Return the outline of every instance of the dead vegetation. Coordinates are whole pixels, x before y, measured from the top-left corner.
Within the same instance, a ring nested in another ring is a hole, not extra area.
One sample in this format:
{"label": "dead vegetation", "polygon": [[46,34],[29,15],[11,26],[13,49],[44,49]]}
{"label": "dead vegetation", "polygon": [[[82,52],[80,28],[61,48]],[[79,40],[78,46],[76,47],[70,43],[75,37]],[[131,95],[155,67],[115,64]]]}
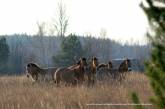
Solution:
{"label": "dead vegetation", "polygon": [[96,109],[94,108],[101,109],[132,109],[135,107],[131,106],[87,106],[87,104],[94,103],[132,103],[130,92],[134,91],[138,93],[139,96],[142,103],[149,103],[149,99],[152,95],[152,91],[150,87],[148,79],[144,74],[140,73],[131,73],[126,76],[126,79],[119,83],[112,80],[107,81],[99,82],[94,86],[92,87],[88,87],[85,85],[83,85],[75,87],[63,87],[65,86],[56,87],[54,83],[53,82],[47,83],[34,83],[29,80],[24,76],[6,76],[0,77],[0,108],[3,109],[85,109]]}

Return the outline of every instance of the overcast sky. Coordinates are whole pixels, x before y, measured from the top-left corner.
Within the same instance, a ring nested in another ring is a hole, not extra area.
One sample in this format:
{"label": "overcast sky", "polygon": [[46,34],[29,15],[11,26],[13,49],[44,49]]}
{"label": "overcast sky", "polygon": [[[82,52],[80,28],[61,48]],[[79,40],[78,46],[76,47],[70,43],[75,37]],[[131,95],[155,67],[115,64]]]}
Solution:
{"label": "overcast sky", "polygon": [[[63,0],[63,2],[66,6],[67,14],[69,17],[69,22],[68,33],[75,33],[81,35],[91,34],[94,35],[99,36],[100,30],[105,28],[107,32],[107,37],[117,40],[126,41],[124,40],[133,41],[138,41],[144,44],[145,40],[145,34],[148,28],[148,24],[146,16],[142,10],[139,6],[140,0]],[[0,0],[0,34],[7,34],[20,33],[35,34],[37,31],[36,21],[42,22],[45,22],[49,24],[51,23],[53,18],[56,18],[57,8],[57,4],[60,0]]]}

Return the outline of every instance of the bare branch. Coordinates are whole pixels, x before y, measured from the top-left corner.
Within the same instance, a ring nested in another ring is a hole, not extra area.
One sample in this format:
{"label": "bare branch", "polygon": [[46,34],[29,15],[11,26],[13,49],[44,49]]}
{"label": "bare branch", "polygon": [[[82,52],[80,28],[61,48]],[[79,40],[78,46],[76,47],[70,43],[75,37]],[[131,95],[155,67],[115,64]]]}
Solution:
{"label": "bare branch", "polygon": [[65,5],[61,2],[59,3],[58,4],[58,16],[56,17],[58,17],[56,21],[55,19],[54,27],[57,32],[57,35],[63,37],[61,36],[65,36],[67,30],[68,24],[68,18],[66,14],[66,9]]}

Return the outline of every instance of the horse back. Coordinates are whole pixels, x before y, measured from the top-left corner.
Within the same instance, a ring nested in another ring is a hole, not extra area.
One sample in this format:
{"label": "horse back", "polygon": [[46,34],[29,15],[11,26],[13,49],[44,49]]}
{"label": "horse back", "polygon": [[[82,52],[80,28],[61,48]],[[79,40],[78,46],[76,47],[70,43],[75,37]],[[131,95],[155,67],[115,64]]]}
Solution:
{"label": "horse back", "polygon": [[73,78],[74,80],[75,76],[74,70],[67,68],[58,68],[55,73],[54,76],[55,81],[56,80],[68,82],[72,81]]}

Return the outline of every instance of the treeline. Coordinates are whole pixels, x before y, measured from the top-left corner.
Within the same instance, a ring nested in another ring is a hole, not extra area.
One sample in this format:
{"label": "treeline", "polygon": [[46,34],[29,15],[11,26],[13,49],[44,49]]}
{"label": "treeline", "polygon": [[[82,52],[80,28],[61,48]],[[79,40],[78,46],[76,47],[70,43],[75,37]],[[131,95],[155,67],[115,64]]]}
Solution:
{"label": "treeline", "polygon": [[[150,50],[150,46],[149,44],[145,45],[133,44],[135,45],[122,44],[118,42],[108,39],[96,38],[89,36],[80,36],[74,35],[72,34],[66,37],[46,36],[42,36],[36,35],[32,36],[24,34],[16,34],[14,35],[10,35],[0,36],[0,39],[5,38],[6,43],[8,47],[6,48],[2,47],[1,46],[2,49],[0,49],[1,54],[2,54],[0,58],[0,70],[1,74],[21,74],[25,72],[25,67],[28,62],[35,62],[39,64],[39,65],[43,67],[60,66],[67,66],[71,64],[76,62],[77,61],[79,57],[83,56],[89,59],[93,56],[97,56],[100,62],[108,62],[108,60],[119,58],[123,58],[125,57],[139,59],[143,63],[145,59],[149,59]],[[5,54],[1,52],[3,48],[4,49],[8,49]],[[7,59],[5,58],[1,58],[4,56],[2,55],[7,55]]]}

